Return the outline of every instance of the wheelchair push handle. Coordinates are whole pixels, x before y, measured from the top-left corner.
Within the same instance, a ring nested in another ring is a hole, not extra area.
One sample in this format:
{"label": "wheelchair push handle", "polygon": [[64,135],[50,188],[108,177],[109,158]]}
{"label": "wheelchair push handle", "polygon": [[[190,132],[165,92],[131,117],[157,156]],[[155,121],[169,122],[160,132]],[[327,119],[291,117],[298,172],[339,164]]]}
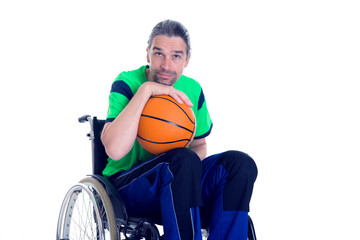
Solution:
{"label": "wheelchair push handle", "polygon": [[[87,135],[87,138],[88,136],[90,140],[93,140],[94,138],[93,120],[93,118],[89,115],[85,114],[85,115],[82,116],[78,118],[78,121],[81,123],[89,122],[90,126],[90,131]],[[96,118],[95,116],[94,119]]]}
{"label": "wheelchair push handle", "polygon": [[91,117],[90,115],[84,115],[80,117],[79,116],[78,121],[81,123],[83,123],[87,121],[90,121]]}

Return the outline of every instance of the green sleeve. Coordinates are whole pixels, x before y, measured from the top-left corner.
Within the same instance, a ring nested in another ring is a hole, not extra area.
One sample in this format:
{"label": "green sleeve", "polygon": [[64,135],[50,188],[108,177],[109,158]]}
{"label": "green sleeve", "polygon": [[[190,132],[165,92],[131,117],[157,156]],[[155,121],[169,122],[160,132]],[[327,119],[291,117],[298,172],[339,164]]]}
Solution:
{"label": "green sleeve", "polygon": [[111,121],[111,120],[116,118],[120,113],[127,105],[129,103],[129,99],[123,95],[119,93],[115,92],[111,92],[109,96],[109,105],[107,115],[107,121]]}

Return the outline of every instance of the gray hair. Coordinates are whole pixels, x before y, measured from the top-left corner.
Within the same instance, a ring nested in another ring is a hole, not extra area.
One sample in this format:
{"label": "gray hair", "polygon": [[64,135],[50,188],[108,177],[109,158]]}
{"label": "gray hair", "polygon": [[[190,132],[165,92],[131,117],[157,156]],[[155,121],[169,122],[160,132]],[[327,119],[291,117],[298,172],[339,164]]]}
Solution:
{"label": "gray hair", "polygon": [[154,37],[160,35],[164,35],[168,37],[179,37],[183,39],[186,44],[186,48],[187,58],[189,55],[191,50],[191,46],[189,33],[185,26],[183,25],[179,22],[172,20],[164,20],[156,25],[153,29],[149,37],[148,44],[148,48],[150,49],[152,42]]}

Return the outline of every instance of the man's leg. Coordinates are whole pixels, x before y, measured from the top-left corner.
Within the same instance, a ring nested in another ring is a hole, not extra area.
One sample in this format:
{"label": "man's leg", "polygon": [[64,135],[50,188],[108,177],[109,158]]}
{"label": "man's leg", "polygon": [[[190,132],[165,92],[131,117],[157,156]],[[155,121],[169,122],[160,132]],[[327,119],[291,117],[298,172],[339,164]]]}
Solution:
{"label": "man's leg", "polygon": [[111,181],[124,199],[126,205],[130,216],[139,216],[160,219],[161,214],[165,238],[173,240],[180,239],[184,240],[191,239],[201,239],[201,235],[199,211],[198,207],[201,203],[201,194],[200,196],[202,166],[200,160],[196,154],[190,150],[185,148],[181,148],[172,150],[123,173],[111,177]]}
{"label": "man's leg", "polygon": [[237,239],[247,239],[247,230],[249,205],[255,180],[257,176],[257,168],[255,162],[247,154],[236,151],[229,151],[224,153],[211,156],[203,160],[202,194],[204,205],[201,209],[201,217],[209,221],[208,224],[210,232],[209,240],[218,239],[216,240]]}

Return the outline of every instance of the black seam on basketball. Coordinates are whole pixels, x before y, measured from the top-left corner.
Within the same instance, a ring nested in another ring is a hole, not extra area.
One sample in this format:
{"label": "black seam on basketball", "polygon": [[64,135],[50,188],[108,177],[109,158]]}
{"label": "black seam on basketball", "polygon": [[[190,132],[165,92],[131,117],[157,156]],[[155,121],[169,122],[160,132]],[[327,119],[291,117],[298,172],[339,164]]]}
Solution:
{"label": "black seam on basketball", "polygon": [[193,127],[192,136],[190,138],[190,142],[192,138],[193,140],[195,136],[196,125],[195,123]]}
{"label": "black seam on basketball", "polygon": [[174,104],[183,111],[190,121],[190,122],[194,124],[194,123],[191,119],[189,115],[179,106],[177,102],[171,100],[166,98],[157,96],[154,96],[150,98],[159,98],[172,102]]}
{"label": "black seam on basketball", "polygon": [[193,131],[187,128],[172,122],[164,119],[148,115],[141,114],[142,117],[146,117],[154,119],[168,123],[183,129],[187,131],[188,131],[193,134]]}
{"label": "black seam on basketball", "polygon": [[138,135],[137,136],[137,137],[143,140],[151,143],[160,144],[168,144],[180,142],[185,141],[189,141],[189,139],[182,139],[174,141],[168,142],[157,142],[146,139]]}
{"label": "black seam on basketball", "polygon": [[186,143],[184,146],[185,147],[188,145],[191,139],[191,137]]}

